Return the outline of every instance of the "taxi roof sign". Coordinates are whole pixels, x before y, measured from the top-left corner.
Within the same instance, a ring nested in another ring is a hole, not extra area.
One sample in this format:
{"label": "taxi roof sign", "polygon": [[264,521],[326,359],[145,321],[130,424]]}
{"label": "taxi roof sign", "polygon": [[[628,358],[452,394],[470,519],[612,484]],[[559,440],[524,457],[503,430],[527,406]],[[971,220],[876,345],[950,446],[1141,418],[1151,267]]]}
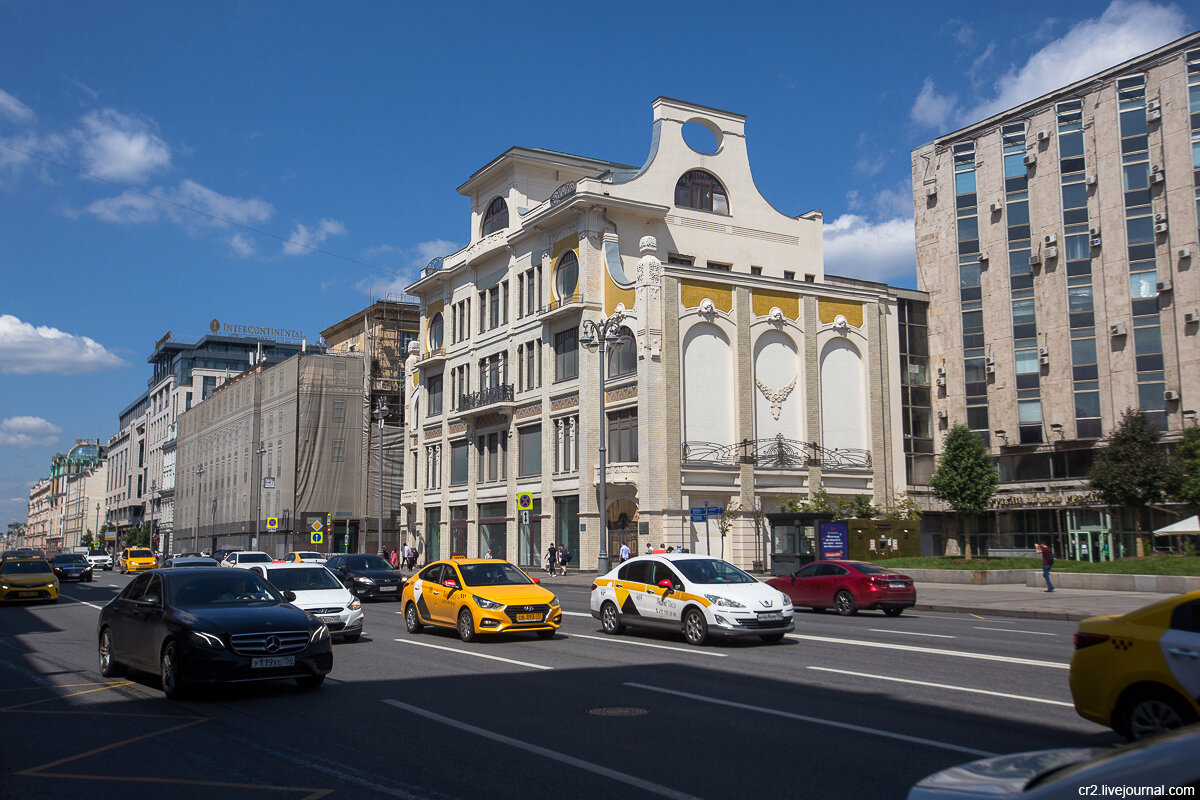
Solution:
{"label": "taxi roof sign", "polygon": [[531,492],[517,492],[517,508],[521,511],[528,511],[533,509],[533,496]]}

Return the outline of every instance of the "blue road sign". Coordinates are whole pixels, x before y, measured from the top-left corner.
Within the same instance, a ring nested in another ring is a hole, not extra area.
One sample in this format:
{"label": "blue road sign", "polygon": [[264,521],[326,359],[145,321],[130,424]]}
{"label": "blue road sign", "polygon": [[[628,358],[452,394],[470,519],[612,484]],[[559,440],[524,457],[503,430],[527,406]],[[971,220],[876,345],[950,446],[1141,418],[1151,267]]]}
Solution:
{"label": "blue road sign", "polygon": [[705,522],[707,518],[705,507],[692,507],[690,511],[691,522]]}
{"label": "blue road sign", "polygon": [[708,517],[721,516],[723,513],[723,508],[712,506],[707,507],[707,513]]}

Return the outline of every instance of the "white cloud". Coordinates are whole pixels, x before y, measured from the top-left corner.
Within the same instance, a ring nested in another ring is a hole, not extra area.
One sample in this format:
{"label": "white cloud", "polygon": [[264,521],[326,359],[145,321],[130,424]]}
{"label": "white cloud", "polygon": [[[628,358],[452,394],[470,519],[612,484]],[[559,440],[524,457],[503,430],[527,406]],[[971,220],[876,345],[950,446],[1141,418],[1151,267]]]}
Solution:
{"label": "white cloud", "polygon": [[[85,210],[105,221],[122,224],[153,222],[165,217],[179,224],[186,225],[196,224],[222,227],[229,223],[246,224],[262,222],[270,218],[275,211],[271,204],[258,198],[237,198],[224,195],[186,178],[177,187],[152,189],[146,193],[127,191],[115,197],[97,200],[88,205]],[[189,208],[201,213],[189,213]]]}
{"label": "white cloud", "polygon": [[70,334],[54,328],[43,326],[36,327],[12,315],[2,314],[0,318],[0,373],[28,374],[39,373],[70,374],[108,369],[128,365],[124,361],[91,338]]}
{"label": "white cloud", "polygon": [[282,251],[283,255],[304,255],[319,247],[329,236],[335,235],[340,236],[347,234],[345,227],[340,221],[328,219],[322,219],[315,230],[310,231],[305,225],[297,223],[295,228],[288,237],[288,241],[284,245]]}
{"label": "white cloud", "polygon": [[257,250],[251,240],[239,233],[236,233],[230,238],[229,243],[235,255],[241,258],[248,258],[256,254]]}
{"label": "white cloud", "polygon": [[11,446],[21,448],[54,445],[58,440],[58,434],[62,434],[62,429],[46,420],[37,417],[25,416],[7,418],[0,422],[0,446]]}
{"label": "white cloud", "polygon": [[874,223],[857,214],[844,214],[824,226],[823,235],[825,270],[831,274],[888,282],[901,278],[909,278],[915,274],[915,238],[912,218],[894,218]]}
{"label": "white cloud", "polygon": [[7,118],[19,124],[26,125],[31,124],[34,120],[34,112],[17,98],[1,89],[0,91],[0,118]]}
{"label": "white cloud", "polygon": [[461,244],[445,240],[430,240],[418,243],[409,248],[383,245],[369,249],[366,253],[377,255],[388,253],[395,253],[399,262],[396,275],[361,280],[356,286],[359,290],[373,297],[385,297],[389,294],[403,294],[406,288],[418,277],[419,273],[432,259],[453,253],[462,248]]}
{"label": "white cloud", "polygon": [[87,171],[100,177],[120,181],[143,182],[154,172],[170,165],[170,148],[156,133],[156,126],[151,120],[125,115],[113,109],[102,109],[87,113],[81,120],[82,128],[78,131],[81,153]]}
{"label": "white cloud", "polygon": [[910,111],[913,121],[936,128],[960,127],[1035,98],[1163,45],[1186,34],[1188,30],[1186,14],[1174,5],[1159,5],[1147,0],[1114,0],[1099,17],[1086,19],[1075,24],[1062,36],[1050,42],[1029,57],[1023,65],[1014,66],[993,82],[992,96],[977,98],[971,106],[959,106],[956,96],[939,94],[932,79],[927,78]]}

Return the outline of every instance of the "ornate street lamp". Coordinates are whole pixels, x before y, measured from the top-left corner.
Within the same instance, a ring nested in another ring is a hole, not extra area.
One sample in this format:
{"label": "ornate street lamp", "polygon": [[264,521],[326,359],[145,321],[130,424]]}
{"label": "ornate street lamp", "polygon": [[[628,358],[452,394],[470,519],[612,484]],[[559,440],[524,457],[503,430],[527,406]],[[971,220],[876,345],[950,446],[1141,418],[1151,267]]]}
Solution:
{"label": "ornate street lamp", "polygon": [[391,413],[387,404],[381,397],[372,412],[372,417],[378,421],[379,435],[378,443],[379,457],[379,496],[378,525],[379,544],[378,548],[382,553],[383,545],[383,472],[384,468],[383,447],[384,419]]}
{"label": "ornate street lamp", "polygon": [[603,575],[609,571],[609,556],[607,550],[606,464],[607,450],[606,446],[607,434],[606,413],[605,409],[606,345],[619,343],[620,339],[620,329],[625,317],[623,312],[618,311],[607,318],[599,321],[586,320],[581,323],[582,334],[579,342],[587,348],[598,347],[599,359],[599,387],[600,423],[599,466],[600,542],[597,573]]}

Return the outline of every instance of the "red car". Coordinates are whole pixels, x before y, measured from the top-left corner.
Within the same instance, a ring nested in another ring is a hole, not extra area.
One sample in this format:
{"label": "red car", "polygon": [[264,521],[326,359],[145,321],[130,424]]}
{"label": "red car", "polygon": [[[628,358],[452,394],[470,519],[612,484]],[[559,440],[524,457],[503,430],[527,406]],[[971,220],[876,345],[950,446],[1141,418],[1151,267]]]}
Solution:
{"label": "red car", "polygon": [[766,582],[788,595],[795,606],[807,606],[819,611],[832,606],[843,616],[855,615],[858,610],[882,609],[887,616],[898,616],[906,609],[916,604],[916,591],[911,578],[872,563],[857,561],[818,561],[807,565],[791,575],[773,578]]}

